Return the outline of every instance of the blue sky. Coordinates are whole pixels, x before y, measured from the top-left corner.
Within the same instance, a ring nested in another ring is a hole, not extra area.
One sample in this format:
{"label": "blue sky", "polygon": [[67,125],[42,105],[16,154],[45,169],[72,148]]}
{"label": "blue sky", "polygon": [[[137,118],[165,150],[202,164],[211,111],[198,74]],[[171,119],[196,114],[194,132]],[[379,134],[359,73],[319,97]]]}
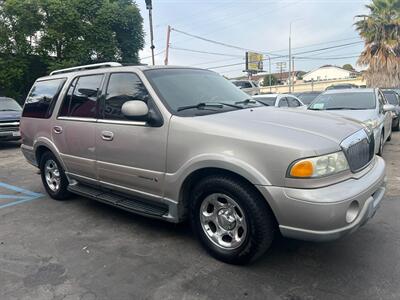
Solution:
{"label": "blue sky", "polygon": [[[289,25],[292,20],[292,46],[295,53],[361,41],[353,25],[355,16],[366,12],[365,5],[371,1],[362,0],[213,0],[153,0],[153,12],[155,52],[158,53],[164,50],[166,45],[166,32],[168,24],[177,29],[199,36],[249,49],[270,53],[274,55],[288,55],[288,48]],[[206,68],[243,63],[243,65],[229,66],[213,70],[230,77],[243,75],[244,65],[244,51],[216,45],[180,34],[173,31],[171,37],[171,47],[218,53],[227,56],[195,53],[171,48],[169,63],[173,65],[195,66]],[[362,43],[339,48],[305,54],[297,54],[300,58],[295,60],[295,69],[307,71],[326,64],[332,64],[341,66],[346,63],[356,64],[357,58],[331,59],[337,57],[347,57],[359,55],[363,47]],[[143,63],[150,63],[150,43],[148,19],[148,12],[145,8],[144,0],[136,0],[144,20],[146,36],[146,43],[145,48],[140,54]],[[287,58],[273,59],[272,72],[277,70],[275,63],[279,61],[287,61]],[[156,56],[156,64],[163,64],[164,53]],[[266,61],[264,69],[268,69]]]}

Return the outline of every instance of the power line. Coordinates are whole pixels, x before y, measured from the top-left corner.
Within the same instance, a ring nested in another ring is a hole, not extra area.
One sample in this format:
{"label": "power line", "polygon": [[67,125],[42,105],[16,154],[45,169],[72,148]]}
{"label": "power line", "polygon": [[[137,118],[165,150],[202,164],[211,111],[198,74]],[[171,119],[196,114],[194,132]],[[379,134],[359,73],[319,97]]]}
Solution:
{"label": "power line", "polygon": [[170,46],[170,50],[171,49],[182,51],[197,53],[207,54],[214,55],[222,56],[239,57],[244,57],[241,55],[235,55],[223,53],[214,52],[204,51],[192,49],[182,48]]}
{"label": "power line", "polygon": [[330,49],[339,48],[343,47],[357,44],[364,43],[363,41],[358,41],[360,42],[355,42],[349,43],[333,46],[323,48],[312,50],[311,50],[300,52],[293,54],[294,55],[304,54],[308,53],[312,53],[321,51]]}
{"label": "power line", "polygon": [[[191,37],[205,41],[211,43],[227,47],[243,51],[249,51],[263,53],[268,54],[265,52],[261,51],[257,51],[250,49],[237,46],[213,40],[196,35],[192,34],[179,30],[175,28],[171,28],[171,30]],[[281,57],[277,55],[275,55],[273,56],[279,57]]]}
{"label": "power line", "polygon": [[[165,51],[165,49],[153,55],[156,56],[163,54]],[[142,60],[152,58],[152,56],[147,56],[145,57],[139,59]]]}

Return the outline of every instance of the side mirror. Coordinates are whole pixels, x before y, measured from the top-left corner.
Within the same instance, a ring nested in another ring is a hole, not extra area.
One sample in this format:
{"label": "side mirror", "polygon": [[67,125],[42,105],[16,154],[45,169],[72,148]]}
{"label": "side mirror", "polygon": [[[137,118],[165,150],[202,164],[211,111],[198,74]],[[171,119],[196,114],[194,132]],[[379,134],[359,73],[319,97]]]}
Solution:
{"label": "side mirror", "polygon": [[384,112],[388,112],[395,111],[395,106],[390,104],[387,104],[383,105],[383,110]]}
{"label": "side mirror", "polygon": [[148,115],[149,113],[149,109],[147,105],[144,101],[136,100],[131,100],[133,101],[128,101],[123,104],[121,110],[123,115],[129,119],[138,118],[142,119]]}

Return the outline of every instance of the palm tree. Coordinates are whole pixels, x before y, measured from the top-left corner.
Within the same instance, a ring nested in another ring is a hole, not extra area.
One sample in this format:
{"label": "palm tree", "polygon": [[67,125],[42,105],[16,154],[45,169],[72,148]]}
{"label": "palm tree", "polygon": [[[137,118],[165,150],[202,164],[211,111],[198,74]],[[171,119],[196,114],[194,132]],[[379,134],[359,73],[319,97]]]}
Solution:
{"label": "palm tree", "polygon": [[365,47],[358,60],[359,65],[368,67],[365,75],[368,85],[372,87],[400,87],[400,0],[372,0],[372,3],[366,6],[369,10],[369,15],[359,15],[355,17],[358,18],[355,24],[357,30],[362,38],[365,42]]}

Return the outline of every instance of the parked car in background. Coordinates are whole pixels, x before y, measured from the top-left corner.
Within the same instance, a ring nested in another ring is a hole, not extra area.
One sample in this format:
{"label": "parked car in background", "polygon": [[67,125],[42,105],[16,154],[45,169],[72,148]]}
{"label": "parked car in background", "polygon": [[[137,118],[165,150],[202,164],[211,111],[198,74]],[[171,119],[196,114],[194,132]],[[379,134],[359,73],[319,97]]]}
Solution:
{"label": "parked car in background", "polygon": [[304,105],[301,100],[294,96],[289,94],[265,94],[261,95],[258,95],[251,97],[266,106],[279,107],[293,107],[295,108],[304,107]]}
{"label": "parked car in background", "polygon": [[345,89],[352,89],[359,88],[359,86],[352,84],[335,84],[337,85],[332,85],[327,87],[326,90]]}
{"label": "parked car in background", "polygon": [[22,108],[14,99],[5,97],[0,97],[0,141],[4,141],[19,140],[20,138],[20,133],[19,128]]}
{"label": "parked car in background", "polygon": [[328,111],[331,113],[350,119],[356,120],[363,123],[366,126],[374,133],[375,143],[375,152],[382,156],[384,143],[391,138],[392,128],[392,111],[394,110],[394,106],[388,103],[385,97],[380,89],[349,89],[347,90],[334,90],[326,91],[315,99],[308,108],[309,110]]}
{"label": "parked car in background", "polygon": [[395,132],[400,130],[400,117],[399,119],[400,113],[400,95],[396,92],[394,90],[386,89],[382,91],[387,101],[391,104],[395,106],[395,110],[393,112],[393,117],[392,128]]}
{"label": "parked car in background", "polygon": [[259,95],[260,93],[260,89],[259,85],[255,82],[251,80],[231,80],[232,83],[240,89],[247,94],[252,96],[255,95]]}
{"label": "parked car in background", "polygon": [[293,93],[292,95],[296,96],[304,105],[309,105],[317,96],[321,94],[321,92],[319,91],[309,91],[311,92],[307,92]]}
{"label": "parked car in background", "polygon": [[43,185],[52,198],[62,200],[68,198],[72,192],[139,214],[176,223],[188,220],[203,246],[215,257],[226,262],[242,264],[260,257],[270,246],[277,230],[287,237],[318,241],[332,240],[354,231],[374,215],[385,192],[385,161],[374,155],[374,141],[371,132],[359,123],[328,115],[308,111],[284,109],[270,109],[253,100],[217,73],[208,70],[161,66],[121,66],[115,62],[53,71],[50,75],[37,79],[26,100],[21,123],[22,143],[21,150],[30,163],[40,168]]}

